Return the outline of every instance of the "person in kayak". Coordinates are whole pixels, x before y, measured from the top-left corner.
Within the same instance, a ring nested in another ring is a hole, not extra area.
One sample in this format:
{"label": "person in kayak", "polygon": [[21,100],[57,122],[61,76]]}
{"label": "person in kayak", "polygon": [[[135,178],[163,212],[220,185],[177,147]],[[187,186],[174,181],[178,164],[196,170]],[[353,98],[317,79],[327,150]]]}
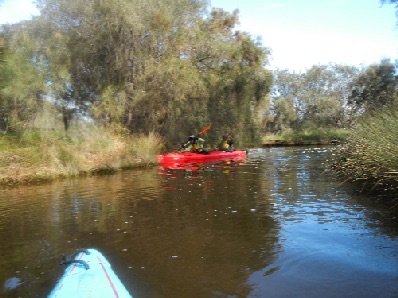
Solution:
{"label": "person in kayak", "polygon": [[234,140],[232,135],[233,134],[229,133],[225,135],[224,134],[223,139],[219,147],[221,148],[219,149],[223,151],[232,152],[234,150],[233,143],[234,145]]}
{"label": "person in kayak", "polygon": [[188,138],[188,142],[184,144],[183,143],[183,147],[184,151],[189,152],[193,152],[203,154],[207,154],[208,152],[204,150],[204,139],[194,135],[193,135]]}

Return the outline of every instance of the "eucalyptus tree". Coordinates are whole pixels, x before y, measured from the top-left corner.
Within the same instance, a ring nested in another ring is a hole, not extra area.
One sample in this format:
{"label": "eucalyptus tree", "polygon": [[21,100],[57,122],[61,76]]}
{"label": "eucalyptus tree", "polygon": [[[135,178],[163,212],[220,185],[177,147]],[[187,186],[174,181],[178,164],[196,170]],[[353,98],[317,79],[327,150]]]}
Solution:
{"label": "eucalyptus tree", "polygon": [[298,122],[300,111],[300,103],[299,103],[302,78],[302,73],[289,72],[288,70],[277,70],[273,72],[275,84],[272,89],[271,96],[272,105],[271,106],[271,112],[274,118],[266,124],[266,129],[270,132],[279,133],[288,129],[298,129]]}
{"label": "eucalyptus tree", "polygon": [[[87,105],[93,104],[94,115],[109,121],[124,121],[127,126],[134,127],[138,130],[158,129],[167,116],[168,98],[176,96],[177,100],[186,98],[186,93],[196,89],[182,85],[189,80],[190,71],[188,65],[181,56],[188,40],[188,33],[204,10],[204,2],[191,0],[165,1],[148,0],[142,1],[129,1],[41,0],[37,2],[41,10],[41,16],[57,29],[58,34],[68,36],[67,45],[71,62],[69,69],[75,94]],[[193,77],[189,84],[194,84],[197,80]]]}
{"label": "eucalyptus tree", "polygon": [[380,63],[371,65],[363,69],[359,76],[351,83],[351,89],[352,91],[349,97],[350,104],[352,105],[354,111],[365,112],[374,109],[378,109],[395,104],[398,93],[398,85],[397,62],[393,63],[389,60],[382,60]]}
{"label": "eucalyptus tree", "polygon": [[350,91],[350,87],[349,83],[354,79],[358,71],[355,67],[336,65],[318,65],[310,68],[305,75],[304,88],[302,96],[305,107],[305,112],[303,116],[303,121],[307,126],[324,127],[341,127],[346,125],[350,120],[350,110],[348,104],[348,98]]}
{"label": "eucalyptus tree", "polygon": [[296,130],[308,128],[332,127],[336,128],[346,126],[350,122],[351,114],[348,98],[350,93],[350,84],[356,77],[358,73],[358,69],[350,66],[334,65],[316,65],[302,73],[292,73],[286,70],[278,70],[274,72],[275,80],[275,85],[272,94],[274,121],[268,124],[268,128],[274,130],[286,130],[287,127]]}
{"label": "eucalyptus tree", "polygon": [[79,0],[37,0],[41,15],[19,26],[5,27],[2,32],[1,61],[1,105],[11,114],[15,128],[30,120],[44,102],[53,104],[58,110],[57,115],[62,115],[66,130],[72,113],[84,110],[105,124],[112,122],[124,125],[133,132],[157,131],[175,141],[185,134],[195,132],[206,124],[213,123],[215,135],[214,140],[227,130],[234,130],[245,141],[253,141],[257,131],[257,125],[254,121],[257,107],[263,105],[272,82],[271,74],[264,69],[268,54],[259,41],[254,41],[247,33],[235,32],[234,28],[238,21],[238,12],[229,13],[215,8],[208,14],[208,1],[196,0],[180,0],[170,1],[148,0],[93,1]]}
{"label": "eucalyptus tree", "polygon": [[79,0],[38,0],[42,20],[53,31],[47,43],[62,45],[67,53],[52,51],[48,57],[58,68],[51,69],[50,73],[57,73],[55,81],[64,82],[63,97],[68,103],[73,100],[73,106],[89,107],[94,116],[105,123],[114,122],[121,123],[134,132],[157,131],[175,141],[187,133],[194,133],[204,125],[212,121],[215,132],[233,128],[249,139],[254,137],[257,125],[253,121],[253,112],[258,104],[265,99],[272,81],[271,75],[264,68],[268,53],[246,33],[235,32],[234,28],[238,21],[238,12],[229,13],[215,8],[208,14],[208,1],[196,0],[180,0],[170,1],[148,0],[93,1]]}
{"label": "eucalyptus tree", "polygon": [[[233,131],[242,142],[247,144],[257,142],[259,124],[255,121],[258,107],[264,105],[273,82],[272,74],[265,69],[269,53],[267,48],[261,46],[261,40],[253,40],[248,33],[233,30],[238,21],[238,11],[228,13],[220,9],[213,9],[210,18],[203,25],[204,27],[202,31],[206,39],[200,46],[196,60],[200,72],[205,75],[204,79],[209,90],[208,115],[215,125],[216,137],[227,131]],[[215,141],[210,138],[214,144]]]}
{"label": "eucalyptus tree", "polygon": [[37,48],[37,44],[29,32],[30,28],[27,21],[16,25],[3,25],[1,30],[2,40],[2,48],[0,66],[1,74],[0,93],[1,117],[6,119],[6,128],[8,131],[21,132],[29,126],[35,119],[42,106],[42,97],[47,91],[47,87],[44,68],[40,61],[40,57],[33,58]]}

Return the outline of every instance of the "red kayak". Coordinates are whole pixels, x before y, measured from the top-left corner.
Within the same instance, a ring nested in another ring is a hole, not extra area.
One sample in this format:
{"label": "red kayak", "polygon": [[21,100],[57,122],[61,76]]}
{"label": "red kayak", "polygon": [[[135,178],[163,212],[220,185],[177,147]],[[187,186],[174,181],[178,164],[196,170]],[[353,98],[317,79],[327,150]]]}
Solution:
{"label": "red kayak", "polygon": [[199,153],[185,152],[174,152],[161,155],[157,155],[158,162],[163,165],[172,164],[184,164],[199,163],[215,161],[222,160],[231,160],[235,161],[245,159],[246,157],[246,151],[241,150],[237,150],[229,152],[225,151],[221,151],[215,150],[217,151],[211,151],[206,154]]}

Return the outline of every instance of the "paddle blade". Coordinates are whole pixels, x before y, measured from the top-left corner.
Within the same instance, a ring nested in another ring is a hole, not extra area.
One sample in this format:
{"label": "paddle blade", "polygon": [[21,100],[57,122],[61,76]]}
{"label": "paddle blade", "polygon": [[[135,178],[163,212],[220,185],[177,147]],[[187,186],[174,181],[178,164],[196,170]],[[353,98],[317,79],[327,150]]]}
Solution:
{"label": "paddle blade", "polygon": [[202,130],[202,131],[197,134],[200,135],[204,133],[211,128],[211,124],[209,125]]}

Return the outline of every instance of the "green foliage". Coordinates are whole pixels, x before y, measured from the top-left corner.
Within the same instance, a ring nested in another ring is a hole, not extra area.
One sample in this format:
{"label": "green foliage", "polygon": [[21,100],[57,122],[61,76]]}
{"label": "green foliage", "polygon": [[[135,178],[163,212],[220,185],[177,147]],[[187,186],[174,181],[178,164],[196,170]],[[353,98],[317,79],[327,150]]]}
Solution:
{"label": "green foliage", "polygon": [[308,144],[306,143],[315,144],[329,144],[333,142],[339,142],[343,140],[347,137],[348,133],[346,130],[332,129],[331,128],[327,129],[320,129],[313,127],[308,127],[298,132],[289,132],[283,135],[284,139],[290,142],[297,144]]}
{"label": "green foliage", "polygon": [[118,123],[122,122],[124,114],[124,109],[126,104],[127,98],[124,90],[118,90],[112,86],[108,86],[103,92],[99,100],[94,103],[91,109],[93,116],[97,119],[105,120],[105,124],[110,122],[114,122]]}
{"label": "green foliage", "polygon": [[253,121],[255,109],[264,101],[272,83],[272,77],[264,68],[268,53],[259,42],[254,42],[249,35],[232,31],[238,21],[238,12],[229,13],[220,9],[214,9],[208,14],[206,1],[182,0],[170,2],[154,1],[121,1],[113,2],[73,0],[40,0],[39,4],[43,23],[49,28],[56,28],[51,41],[57,35],[63,48],[67,50],[67,59],[56,63],[69,71],[70,76],[60,80],[61,72],[53,79],[64,83],[59,96],[78,106],[80,110],[90,106],[92,115],[105,123],[114,122],[122,124],[134,132],[140,133],[159,132],[168,139],[170,144],[174,144],[209,123],[213,123],[215,135],[208,141],[218,143],[223,131],[233,129],[243,142],[248,141],[252,142],[258,133],[257,123]]}
{"label": "green foliage", "polygon": [[352,92],[349,97],[349,101],[354,107],[354,111],[363,110],[369,110],[381,108],[394,102],[398,91],[398,84],[397,65],[392,63],[388,60],[383,60],[378,64],[374,64],[364,69],[354,81],[350,84]]}
{"label": "green foliage", "polygon": [[[211,122],[212,128],[205,137],[208,146],[216,146],[227,131],[233,133],[238,146],[258,145],[261,131],[284,133],[292,131],[297,133],[322,128],[338,129],[350,124],[355,116],[373,102],[390,103],[396,89],[393,65],[383,62],[378,66],[372,66],[360,73],[357,68],[337,65],[315,66],[304,73],[293,73],[277,70],[273,75],[265,69],[270,51],[247,33],[236,31],[235,27],[239,21],[238,11],[229,12],[214,8],[210,10],[207,1],[197,0],[160,1],[154,0],[87,1],[83,0],[39,0],[40,16],[16,26],[5,26],[1,33],[0,111],[9,126],[28,142],[50,142],[51,137],[70,138],[68,131],[53,135],[46,123],[56,123],[67,130],[84,115],[105,127],[120,126],[127,128],[131,133],[144,134],[157,133],[166,139],[168,148],[178,146],[188,135],[195,134]],[[354,85],[357,93],[352,97],[351,89]],[[53,105],[53,111],[49,112],[48,104]],[[269,94],[273,87],[271,101]]]}
{"label": "green foliage", "polygon": [[[223,134],[230,131],[242,146],[253,145],[259,141],[259,125],[263,120],[257,108],[267,106],[269,91],[272,85],[272,74],[265,69],[269,53],[259,40],[253,40],[249,34],[233,30],[240,19],[237,10],[230,13],[220,9],[210,9],[206,0],[183,0],[169,1],[147,0],[129,1],[39,0],[40,16],[19,26],[10,27],[4,39],[5,59],[3,76],[7,77],[1,89],[5,109],[10,116],[11,122],[19,131],[26,142],[44,142],[49,134],[44,121],[39,121],[37,117],[44,117],[43,106],[50,102],[54,107],[53,115],[55,120],[69,130],[74,120],[84,114],[105,126],[120,125],[128,128],[130,132],[148,135],[155,132],[165,137],[170,147],[182,142],[189,135],[196,133],[208,124],[212,123],[212,129],[206,137],[208,146],[218,144]],[[22,82],[28,82],[28,88],[22,88]]]}
{"label": "green foliage", "polygon": [[379,3],[383,5],[386,4],[395,4],[396,9],[398,10],[398,0],[378,0],[381,2]]}
{"label": "green foliage", "polygon": [[31,120],[41,108],[41,100],[40,96],[46,89],[45,81],[41,66],[33,62],[32,58],[35,47],[34,41],[30,37],[25,27],[21,26],[19,30],[14,31],[9,28],[4,30],[4,42],[3,59],[0,65],[2,75],[1,76],[2,81],[0,87],[0,108],[3,112],[3,117],[8,117],[8,127],[5,128],[16,132],[22,131],[25,127],[26,122]]}
{"label": "green foliage", "polygon": [[347,126],[352,121],[351,112],[347,99],[351,91],[349,83],[357,77],[359,71],[355,67],[336,65],[314,66],[303,73],[291,73],[286,70],[278,70],[274,71],[275,83],[272,93],[273,108],[270,113],[275,117],[269,119],[268,123],[266,123],[266,128],[269,132],[277,131],[285,132],[287,128],[298,132],[307,126],[339,128]]}

